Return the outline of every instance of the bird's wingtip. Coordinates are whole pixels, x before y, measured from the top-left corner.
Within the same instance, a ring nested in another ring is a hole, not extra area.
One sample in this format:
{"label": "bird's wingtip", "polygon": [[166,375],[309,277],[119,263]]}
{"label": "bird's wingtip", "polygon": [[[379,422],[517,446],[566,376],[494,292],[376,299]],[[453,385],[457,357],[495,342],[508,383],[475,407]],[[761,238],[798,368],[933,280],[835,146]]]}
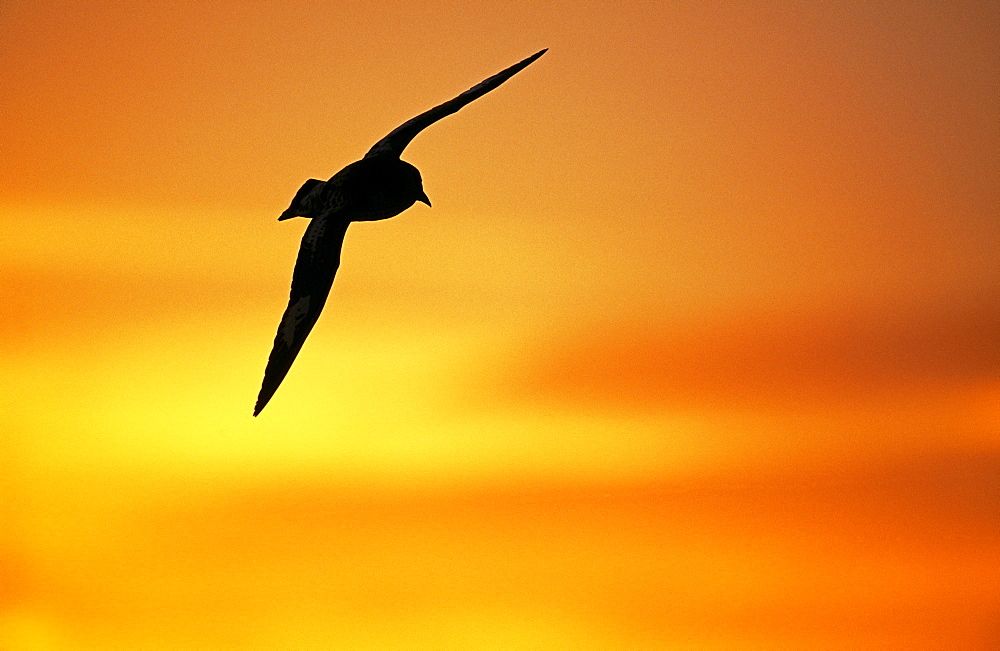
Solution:
{"label": "bird's wingtip", "polygon": [[549,48],[545,48],[525,58],[521,61],[508,68],[494,76],[490,81],[502,76],[502,81],[498,82],[497,85],[501,83],[534,62],[547,52]]}

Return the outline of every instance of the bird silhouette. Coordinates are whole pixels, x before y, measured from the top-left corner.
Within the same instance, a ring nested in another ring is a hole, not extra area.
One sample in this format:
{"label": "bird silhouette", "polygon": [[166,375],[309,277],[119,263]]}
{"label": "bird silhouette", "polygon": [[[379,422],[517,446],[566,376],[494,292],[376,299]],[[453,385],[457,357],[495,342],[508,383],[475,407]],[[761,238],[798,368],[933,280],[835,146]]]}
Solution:
{"label": "bird silhouette", "polygon": [[261,412],[284,379],[324,306],[339,266],[342,246],[350,222],[388,219],[401,213],[418,201],[431,205],[423,189],[421,176],[416,167],[400,159],[400,155],[412,139],[424,129],[496,88],[543,55],[548,49],[543,49],[453,98],[405,122],[375,144],[361,160],[350,164],[325,182],[315,179],[308,179],[296,193],[289,207],[278,217],[279,221],[297,217],[312,219],[302,238],[293,273],[289,301],[278,327],[254,410],[254,417]]}

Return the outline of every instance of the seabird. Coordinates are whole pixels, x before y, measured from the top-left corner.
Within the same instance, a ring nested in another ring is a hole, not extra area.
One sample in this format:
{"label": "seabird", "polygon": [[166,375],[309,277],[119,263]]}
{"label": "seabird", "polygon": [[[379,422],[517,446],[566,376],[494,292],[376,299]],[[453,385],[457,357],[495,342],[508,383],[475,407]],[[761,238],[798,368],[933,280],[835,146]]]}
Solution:
{"label": "seabird", "polygon": [[297,217],[312,219],[302,238],[293,273],[289,301],[278,327],[253,415],[261,412],[280,385],[323,309],[339,265],[342,246],[350,222],[383,220],[396,216],[417,202],[431,204],[423,189],[421,176],[416,167],[400,159],[403,150],[419,132],[496,88],[543,55],[548,49],[544,49],[480,83],[454,98],[407,121],[376,143],[361,160],[350,164],[325,182],[315,179],[308,179],[296,193],[289,207],[278,217],[279,221]]}

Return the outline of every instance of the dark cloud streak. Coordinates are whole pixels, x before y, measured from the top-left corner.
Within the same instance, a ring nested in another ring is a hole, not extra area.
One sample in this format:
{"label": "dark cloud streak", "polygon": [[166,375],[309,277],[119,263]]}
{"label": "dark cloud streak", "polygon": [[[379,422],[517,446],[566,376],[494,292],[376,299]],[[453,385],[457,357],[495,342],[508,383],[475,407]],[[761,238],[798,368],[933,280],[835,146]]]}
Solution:
{"label": "dark cloud streak", "polygon": [[556,342],[547,342],[529,351],[530,359],[509,379],[516,393],[611,403],[755,403],[772,401],[811,402],[889,398],[908,392],[990,381],[1000,374],[1000,302],[985,301],[888,314],[874,311],[838,311],[742,315],[682,328],[648,323],[607,324]]}

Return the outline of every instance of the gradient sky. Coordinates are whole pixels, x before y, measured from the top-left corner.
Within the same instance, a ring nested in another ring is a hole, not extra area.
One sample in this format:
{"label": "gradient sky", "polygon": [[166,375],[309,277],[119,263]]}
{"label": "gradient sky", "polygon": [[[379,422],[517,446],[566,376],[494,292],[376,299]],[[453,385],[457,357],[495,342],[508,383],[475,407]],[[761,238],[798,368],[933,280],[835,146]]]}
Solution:
{"label": "gradient sky", "polygon": [[[0,649],[994,649],[1000,642],[1000,345],[1000,10],[989,2],[377,2],[127,2],[6,0],[0,7],[0,375]],[[545,46],[551,51],[504,86],[419,135],[403,157],[420,168],[433,208],[418,205],[393,220],[352,226],[328,307],[281,388],[260,418],[250,417],[305,221],[275,222],[303,179],[330,177],[397,125]]]}

